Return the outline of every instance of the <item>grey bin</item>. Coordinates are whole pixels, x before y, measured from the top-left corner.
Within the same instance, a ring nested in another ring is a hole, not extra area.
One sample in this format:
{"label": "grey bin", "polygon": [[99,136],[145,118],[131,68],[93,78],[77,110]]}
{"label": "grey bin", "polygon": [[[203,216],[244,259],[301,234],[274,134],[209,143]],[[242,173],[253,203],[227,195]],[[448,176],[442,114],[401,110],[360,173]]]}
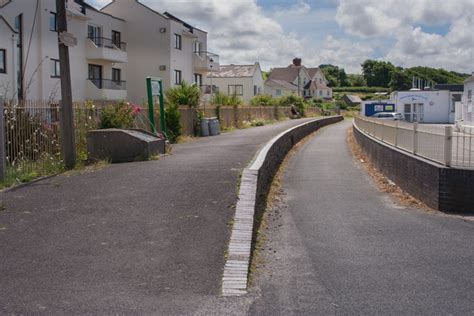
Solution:
{"label": "grey bin", "polygon": [[209,119],[207,118],[202,118],[201,121],[201,136],[204,137],[210,136],[209,121]]}
{"label": "grey bin", "polygon": [[210,118],[209,121],[209,131],[211,136],[215,136],[220,134],[220,124],[218,119],[216,118]]}

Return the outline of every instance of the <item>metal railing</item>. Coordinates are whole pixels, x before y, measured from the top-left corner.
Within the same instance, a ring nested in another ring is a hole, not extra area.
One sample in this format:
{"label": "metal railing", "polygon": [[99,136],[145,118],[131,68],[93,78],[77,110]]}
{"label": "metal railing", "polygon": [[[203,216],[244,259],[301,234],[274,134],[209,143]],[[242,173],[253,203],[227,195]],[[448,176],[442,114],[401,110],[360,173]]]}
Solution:
{"label": "metal railing", "polygon": [[88,80],[92,82],[98,89],[121,90],[126,90],[126,81],[119,81],[107,79],[99,79],[89,78]]}
{"label": "metal railing", "polygon": [[[216,54],[211,52],[205,51],[194,51],[194,55],[195,54],[203,59],[208,59],[206,60],[214,64],[219,64],[219,55]],[[212,58],[212,62],[211,60]]]}
{"label": "metal railing", "polygon": [[89,35],[88,39],[89,39],[98,47],[103,47],[113,49],[118,49],[122,51],[126,52],[126,43],[124,42],[120,42],[112,39],[101,37],[90,37]]}
{"label": "metal railing", "polygon": [[408,123],[404,121],[392,121],[358,116],[354,118],[354,123],[362,132],[379,140],[387,144],[412,154],[449,167],[474,168],[474,127],[463,126],[457,127],[453,125]]}
{"label": "metal railing", "polygon": [[202,93],[205,94],[215,94],[219,92],[219,88],[217,86],[213,85],[201,85],[200,88]]}

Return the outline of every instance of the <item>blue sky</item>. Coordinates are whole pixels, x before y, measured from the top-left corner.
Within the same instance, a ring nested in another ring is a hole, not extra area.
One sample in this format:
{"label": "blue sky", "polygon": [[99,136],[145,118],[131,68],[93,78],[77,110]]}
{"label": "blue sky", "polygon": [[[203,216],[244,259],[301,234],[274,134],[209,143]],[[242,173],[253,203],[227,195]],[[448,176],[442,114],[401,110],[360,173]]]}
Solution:
{"label": "blue sky", "polygon": [[[397,65],[408,67],[418,65],[428,66],[470,73],[474,70],[474,1],[468,0],[273,0],[141,0],[141,2],[161,12],[168,11],[193,24],[208,31],[209,48],[221,56],[221,61],[225,63],[252,63],[259,60],[264,69],[288,65],[293,57],[301,57],[306,65],[315,66],[324,63],[332,63],[343,67],[350,73],[360,72],[360,64],[367,59],[388,60]],[[89,0],[90,3],[99,7],[106,4],[109,0]],[[212,17],[205,11],[213,7]]]}

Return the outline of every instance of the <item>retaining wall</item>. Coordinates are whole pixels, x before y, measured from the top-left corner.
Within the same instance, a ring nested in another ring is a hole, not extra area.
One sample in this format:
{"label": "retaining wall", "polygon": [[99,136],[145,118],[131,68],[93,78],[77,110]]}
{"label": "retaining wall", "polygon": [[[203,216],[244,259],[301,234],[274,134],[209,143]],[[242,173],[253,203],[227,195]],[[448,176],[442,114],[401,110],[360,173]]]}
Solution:
{"label": "retaining wall", "polygon": [[222,295],[227,296],[244,295],[247,289],[248,271],[251,257],[253,233],[257,227],[269,190],[275,174],[287,154],[297,142],[322,127],[343,120],[342,116],[337,116],[317,119],[302,124],[283,132],[274,138],[261,149],[249,167],[243,170],[240,186],[239,197],[236,208],[231,237],[228,248],[227,259],[224,269],[222,288]]}
{"label": "retaining wall", "polygon": [[385,175],[393,181],[404,190],[430,207],[445,212],[464,214],[474,214],[474,170],[467,169],[449,168],[442,166],[419,157],[401,151],[395,148],[382,143],[362,132],[354,124],[353,129],[355,138],[363,151],[374,165]]}

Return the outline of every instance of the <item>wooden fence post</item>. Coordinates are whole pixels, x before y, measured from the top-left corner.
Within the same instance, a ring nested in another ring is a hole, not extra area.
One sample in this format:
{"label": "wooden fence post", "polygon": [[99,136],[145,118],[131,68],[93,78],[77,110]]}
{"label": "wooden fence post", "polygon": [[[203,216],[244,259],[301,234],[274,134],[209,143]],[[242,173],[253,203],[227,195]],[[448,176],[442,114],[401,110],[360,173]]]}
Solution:
{"label": "wooden fence post", "polygon": [[6,147],[5,146],[5,127],[4,106],[4,99],[2,95],[0,95],[0,181],[3,181],[5,177],[6,168],[5,151]]}

